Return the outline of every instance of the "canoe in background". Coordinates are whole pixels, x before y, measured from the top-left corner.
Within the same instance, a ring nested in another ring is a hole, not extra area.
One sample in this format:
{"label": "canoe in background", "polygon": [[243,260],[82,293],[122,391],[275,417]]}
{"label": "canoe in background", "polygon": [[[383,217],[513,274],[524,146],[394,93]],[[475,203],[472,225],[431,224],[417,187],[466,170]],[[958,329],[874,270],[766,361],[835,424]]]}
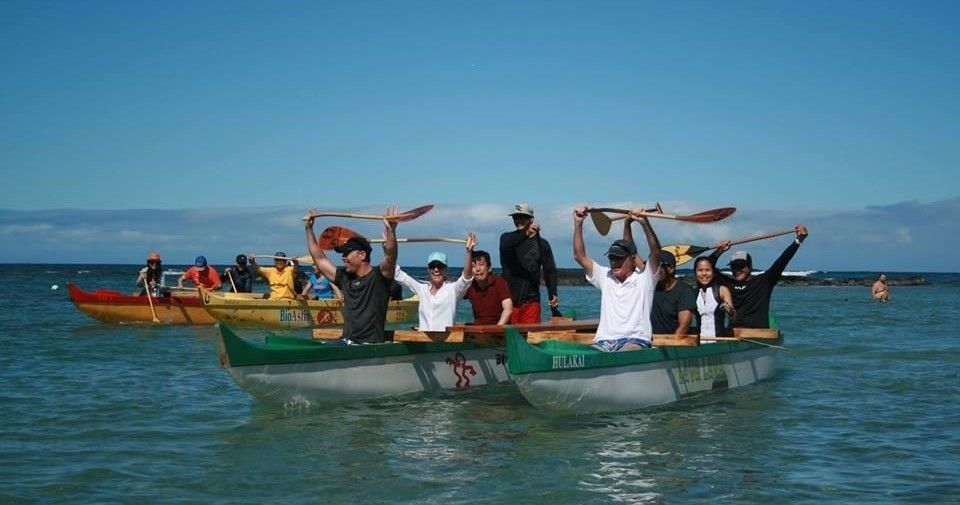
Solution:
{"label": "canoe in background", "polygon": [[196,291],[191,291],[192,296],[169,295],[153,297],[153,304],[160,323],[153,323],[153,317],[147,297],[128,295],[112,290],[98,289],[92,292],[84,290],[72,283],[68,283],[69,297],[80,311],[97,320],[109,323],[185,324],[212,324],[217,321],[204,310]]}
{"label": "canoe in background", "polygon": [[[201,297],[201,302],[211,318],[235,326],[253,326],[273,328],[311,328],[338,327],[343,325],[342,300],[300,300],[252,298],[243,294],[204,291]],[[415,298],[389,302],[386,321],[389,328],[408,327],[418,321],[418,302]]]}

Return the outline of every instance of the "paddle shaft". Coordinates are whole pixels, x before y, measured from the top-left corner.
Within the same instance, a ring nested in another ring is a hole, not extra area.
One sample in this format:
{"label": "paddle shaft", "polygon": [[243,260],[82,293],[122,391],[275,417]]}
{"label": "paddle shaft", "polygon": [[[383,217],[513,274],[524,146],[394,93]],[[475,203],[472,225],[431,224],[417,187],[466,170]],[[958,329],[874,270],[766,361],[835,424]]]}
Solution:
{"label": "paddle shaft", "polygon": [[[683,244],[672,244],[663,246],[662,250],[667,251],[675,255],[678,266],[691,260],[697,255],[710,250],[715,249],[721,245],[719,244],[708,247]],[[767,239],[794,233],[795,229],[788,229],[738,240],[731,242],[731,246],[741,244]]]}
{"label": "paddle shaft", "polygon": [[160,321],[158,317],[152,300],[152,296],[150,292],[150,288],[148,280],[145,274],[143,279],[144,285],[144,290],[146,294],[154,323],[159,323]]}
{"label": "paddle shaft", "polygon": [[238,292],[234,280],[232,276],[231,270],[229,267],[226,271],[229,280],[234,293]]}
{"label": "paddle shaft", "polygon": [[329,211],[309,213],[302,218],[305,220],[318,217],[342,217],[360,219],[382,220],[386,219],[389,221],[403,222],[415,219],[428,212],[433,208],[433,204],[420,207],[391,216],[370,214],[343,212]]}
{"label": "paddle shaft", "polygon": [[788,348],[771,344],[766,343],[755,340],[745,338],[731,337],[716,337],[715,340],[720,341],[742,341],[774,348],[786,351],[791,351]]}

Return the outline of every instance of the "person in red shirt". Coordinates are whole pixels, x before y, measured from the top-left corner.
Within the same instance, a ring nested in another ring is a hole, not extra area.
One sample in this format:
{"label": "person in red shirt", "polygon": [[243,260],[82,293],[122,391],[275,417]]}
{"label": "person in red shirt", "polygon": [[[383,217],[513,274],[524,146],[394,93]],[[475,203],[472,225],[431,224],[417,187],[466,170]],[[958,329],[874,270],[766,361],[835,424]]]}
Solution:
{"label": "person in red shirt", "polygon": [[205,257],[201,255],[195,259],[195,265],[187,270],[178,280],[177,288],[183,288],[184,281],[189,279],[197,286],[210,290],[220,290],[222,283],[219,274],[215,268],[209,267]]}
{"label": "person in red shirt", "polygon": [[509,322],[513,308],[510,289],[505,280],[491,272],[491,261],[488,253],[481,250],[472,251],[471,267],[473,272],[473,280],[464,297],[471,302],[475,324],[495,324],[501,326]]}

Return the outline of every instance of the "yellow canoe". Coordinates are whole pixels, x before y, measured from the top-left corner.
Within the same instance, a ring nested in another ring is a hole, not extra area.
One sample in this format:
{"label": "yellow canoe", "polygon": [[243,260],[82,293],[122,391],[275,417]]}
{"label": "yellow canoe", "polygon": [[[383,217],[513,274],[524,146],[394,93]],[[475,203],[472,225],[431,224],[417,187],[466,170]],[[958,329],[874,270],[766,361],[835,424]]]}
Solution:
{"label": "yellow canoe", "polygon": [[[343,302],[339,300],[302,300],[250,298],[241,294],[204,291],[201,297],[201,301],[205,309],[212,317],[229,325],[238,326],[253,326],[283,328],[335,328],[343,325]],[[409,326],[418,322],[418,301],[414,298],[389,302],[386,321],[389,329]]]}

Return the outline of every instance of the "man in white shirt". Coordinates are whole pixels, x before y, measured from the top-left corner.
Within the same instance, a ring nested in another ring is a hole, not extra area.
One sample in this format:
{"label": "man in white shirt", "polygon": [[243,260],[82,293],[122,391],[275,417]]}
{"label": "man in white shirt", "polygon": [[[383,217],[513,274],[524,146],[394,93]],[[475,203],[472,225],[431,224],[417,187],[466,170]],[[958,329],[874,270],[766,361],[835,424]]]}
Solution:
{"label": "man in white shirt", "polygon": [[586,206],[578,206],[574,211],[574,223],[573,246],[575,259],[583,268],[587,281],[599,289],[601,294],[600,322],[594,340],[594,346],[605,351],[626,351],[650,347],[652,336],[650,317],[654,293],[659,274],[661,246],[657,237],[641,209],[635,209],[627,216],[626,227],[634,220],[639,221],[644,229],[650,251],[646,266],[641,273],[638,269],[636,255],[638,250],[632,241],[621,239],[614,242],[606,252],[611,267],[601,266],[587,255],[583,237],[583,222],[588,213]]}
{"label": "man in white shirt", "polygon": [[473,273],[470,267],[473,250],[476,244],[476,236],[471,232],[467,237],[465,246],[466,254],[464,262],[465,266],[461,275],[456,281],[450,282],[446,280],[447,262],[446,254],[439,252],[432,252],[428,258],[427,269],[429,277],[429,282],[419,281],[411,277],[397,265],[395,272],[395,280],[405,286],[416,294],[419,298],[419,321],[418,330],[423,331],[445,331],[447,327],[453,325],[458,301],[463,298],[473,279]]}

